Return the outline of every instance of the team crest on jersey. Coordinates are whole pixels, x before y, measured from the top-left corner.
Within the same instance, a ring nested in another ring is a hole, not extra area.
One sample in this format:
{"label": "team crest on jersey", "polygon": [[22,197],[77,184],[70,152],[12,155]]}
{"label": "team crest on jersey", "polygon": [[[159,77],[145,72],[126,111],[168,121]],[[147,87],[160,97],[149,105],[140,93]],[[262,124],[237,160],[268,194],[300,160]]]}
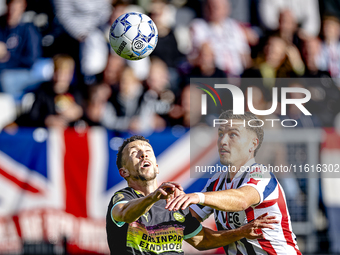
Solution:
{"label": "team crest on jersey", "polygon": [[113,204],[114,204],[123,199],[124,197],[125,196],[121,193],[116,193],[116,194],[113,198],[112,200]]}
{"label": "team crest on jersey", "polygon": [[183,222],[185,221],[185,217],[178,212],[175,212],[173,215],[176,220],[182,223]]}
{"label": "team crest on jersey", "polygon": [[264,177],[263,174],[261,167],[257,165],[258,166],[252,166],[251,169],[250,173],[249,178],[262,178]]}

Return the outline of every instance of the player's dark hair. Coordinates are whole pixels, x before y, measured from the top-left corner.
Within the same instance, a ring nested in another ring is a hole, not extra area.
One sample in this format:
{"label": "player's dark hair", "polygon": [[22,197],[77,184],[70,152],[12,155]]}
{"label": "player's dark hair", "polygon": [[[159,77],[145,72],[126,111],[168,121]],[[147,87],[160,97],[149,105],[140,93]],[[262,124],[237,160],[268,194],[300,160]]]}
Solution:
{"label": "player's dark hair", "polygon": [[135,135],[131,137],[126,139],[119,148],[118,150],[116,163],[118,168],[118,169],[122,168],[123,163],[122,160],[122,153],[125,146],[132,142],[139,140],[144,141],[149,143],[149,140],[142,136],[136,135]]}
{"label": "player's dark hair", "polygon": [[223,112],[222,113],[219,117],[219,119],[227,119],[225,120],[232,119],[239,119],[244,120],[247,122],[251,120],[253,120],[252,122],[252,126],[246,125],[245,124],[246,128],[254,132],[259,140],[259,143],[257,147],[254,152],[254,156],[256,156],[257,152],[261,146],[264,136],[264,131],[262,127],[262,123],[257,117],[257,116],[250,112],[245,112],[245,114],[243,115],[235,115],[233,114],[233,110],[227,110]]}

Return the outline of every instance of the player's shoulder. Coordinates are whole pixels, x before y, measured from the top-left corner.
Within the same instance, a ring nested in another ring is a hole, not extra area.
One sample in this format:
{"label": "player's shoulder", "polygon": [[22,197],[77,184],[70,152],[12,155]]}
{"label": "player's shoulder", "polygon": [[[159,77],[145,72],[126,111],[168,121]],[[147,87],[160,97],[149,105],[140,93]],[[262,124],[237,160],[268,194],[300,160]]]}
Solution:
{"label": "player's shoulder", "polygon": [[115,194],[126,193],[133,193],[133,189],[130,187],[126,187],[124,188],[117,191],[116,190],[113,196],[117,195]]}
{"label": "player's shoulder", "polygon": [[117,202],[125,200],[129,200],[134,197],[138,198],[137,197],[137,195],[136,195],[134,190],[130,187],[126,187],[126,188],[121,189],[115,192],[112,197],[111,200],[113,204],[117,203]]}

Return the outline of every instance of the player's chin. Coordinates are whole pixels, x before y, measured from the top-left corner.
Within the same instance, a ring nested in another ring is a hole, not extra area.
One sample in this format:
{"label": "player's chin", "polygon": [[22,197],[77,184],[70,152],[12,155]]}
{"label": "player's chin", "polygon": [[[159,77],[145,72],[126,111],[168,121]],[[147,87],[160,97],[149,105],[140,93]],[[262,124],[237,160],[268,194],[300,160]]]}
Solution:
{"label": "player's chin", "polygon": [[231,161],[230,160],[228,156],[228,158],[226,157],[220,157],[220,161],[223,165],[227,166],[232,165]]}
{"label": "player's chin", "polygon": [[140,173],[140,175],[141,179],[146,181],[150,181],[155,179],[157,175],[156,172],[151,170],[150,172],[144,172]]}
{"label": "player's chin", "polygon": [[228,160],[230,158],[231,154],[227,152],[223,153],[219,152],[221,153],[219,153],[220,159]]}

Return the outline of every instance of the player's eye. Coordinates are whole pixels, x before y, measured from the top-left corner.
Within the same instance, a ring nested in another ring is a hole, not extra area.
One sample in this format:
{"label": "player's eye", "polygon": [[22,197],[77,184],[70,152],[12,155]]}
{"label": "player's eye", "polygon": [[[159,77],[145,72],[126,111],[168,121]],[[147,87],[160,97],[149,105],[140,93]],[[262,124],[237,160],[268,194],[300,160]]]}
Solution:
{"label": "player's eye", "polygon": [[218,137],[222,137],[223,135],[222,131],[221,133],[220,131],[218,134]]}
{"label": "player's eye", "polygon": [[236,137],[237,136],[236,133],[230,133],[230,135],[228,136],[232,137]]}

